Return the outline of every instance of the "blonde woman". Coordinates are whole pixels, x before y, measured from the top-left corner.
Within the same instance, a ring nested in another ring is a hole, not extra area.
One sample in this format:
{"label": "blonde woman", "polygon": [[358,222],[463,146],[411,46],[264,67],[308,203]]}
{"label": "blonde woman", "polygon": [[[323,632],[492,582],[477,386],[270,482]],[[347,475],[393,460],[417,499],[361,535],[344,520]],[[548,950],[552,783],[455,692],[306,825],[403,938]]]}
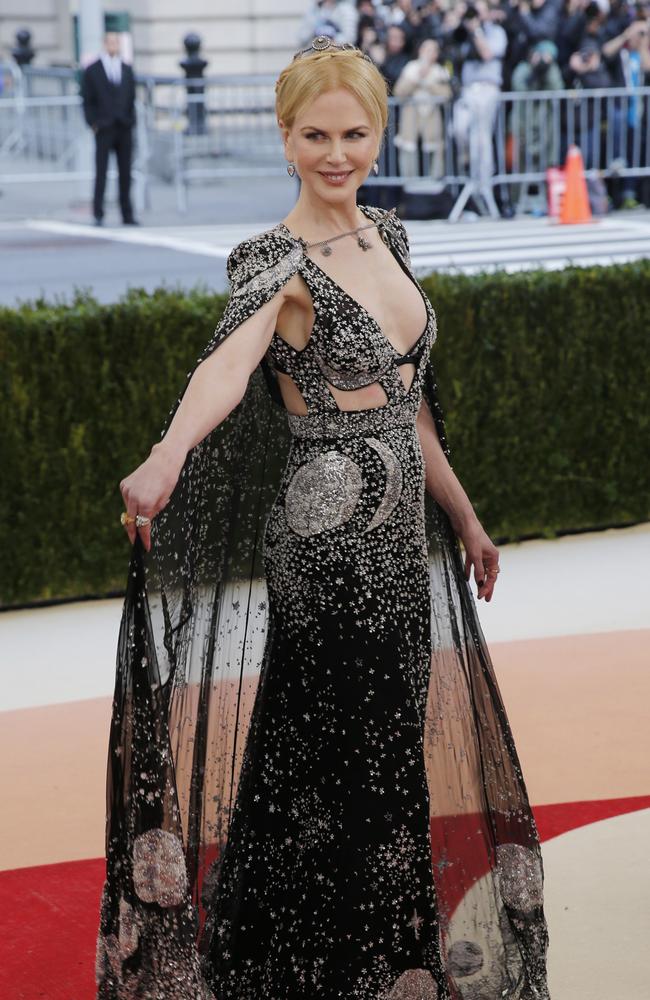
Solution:
{"label": "blonde woman", "polygon": [[446,68],[438,62],[440,51],[437,39],[425,39],[420,43],[417,58],[406,64],[393,89],[393,96],[406,99],[400,108],[398,132],[393,141],[399,150],[399,162],[400,174],[406,178],[419,175],[418,160],[418,140],[421,140],[424,157],[424,174],[440,180],[445,174],[444,152],[445,148],[444,119],[443,103],[451,98],[452,92],[450,76]]}
{"label": "blonde woman", "polygon": [[430,353],[436,337],[436,314],[411,271],[407,233],[395,213],[357,206],[356,195],[376,161],[387,119],[386,87],[376,68],[360,51],[319,36],[278,76],[277,113],[290,173],[302,178],[299,201],[283,221],[237,245],[227,260],[231,289],[227,307],[149,457],[122,481],[123,522],[133,544],[120,638],[109,748],[105,873],[95,975],[102,1000],[258,1000],[498,997],[547,998],[541,853],[536,827],[471,590],[472,569],[479,599],[492,599],[500,558],[451,467]]}

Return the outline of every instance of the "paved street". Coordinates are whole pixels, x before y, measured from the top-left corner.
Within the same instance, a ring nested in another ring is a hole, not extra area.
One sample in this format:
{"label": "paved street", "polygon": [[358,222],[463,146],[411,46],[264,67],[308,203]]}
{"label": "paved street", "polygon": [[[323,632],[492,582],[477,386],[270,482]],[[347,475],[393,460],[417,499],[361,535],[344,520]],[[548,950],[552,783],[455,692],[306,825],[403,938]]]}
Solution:
{"label": "paved street", "polygon": [[224,252],[212,253],[203,247],[201,252],[180,251],[165,236],[177,229],[240,223],[250,233],[273,224],[287,214],[295,200],[297,185],[288,178],[269,178],[264,184],[246,179],[212,182],[189,190],[187,213],[177,212],[174,189],[161,183],[151,185],[149,207],[138,214],[142,225],[136,229],[122,226],[112,183],[107,192],[105,228],[94,228],[87,183],[6,184],[0,194],[0,304],[11,305],[43,294],[47,298],[70,298],[75,285],[91,290],[103,302],[115,301],[130,286],[151,290],[159,285],[190,287],[201,282],[216,290],[226,288]]}
{"label": "paved street", "polygon": [[[297,193],[297,186],[287,178],[269,178],[262,184],[243,178],[190,189],[187,213],[181,215],[176,208],[173,190],[160,184],[152,191],[150,207],[141,214],[142,226],[135,228],[121,226],[115,204],[109,204],[105,227],[91,226],[90,206],[74,189],[62,190],[55,185],[36,191],[26,184],[5,188],[0,206],[0,260],[2,264],[0,303],[8,306],[42,295],[49,299],[69,299],[75,286],[91,290],[101,301],[112,302],[132,286],[150,290],[161,285],[188,288],[201,283],[217,291],[226,289],[225,259],[233,245],[249,235],[273,225],[287,214]],[[510,272],[531,267],[560,268],[570,264],[601,264],[650,256],[650,211],[641,210],[607,216],[585,225],[561,226],[546,218],[523,217],[515,220],[474,219],[452,224],[445,221],[407,221],[415,270],[422,275],[434,271],[469,273],[502,268]]]}

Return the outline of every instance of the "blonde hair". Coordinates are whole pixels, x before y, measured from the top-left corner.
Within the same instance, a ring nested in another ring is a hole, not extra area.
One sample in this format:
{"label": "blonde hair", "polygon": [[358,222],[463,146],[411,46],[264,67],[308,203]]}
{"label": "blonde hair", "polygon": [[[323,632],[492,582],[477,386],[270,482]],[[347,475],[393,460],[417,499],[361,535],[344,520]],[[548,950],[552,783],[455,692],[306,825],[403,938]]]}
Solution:
{"label": "blonde hair", "polygon": [[366,112],[381,141],[388,119],[388,93],[386,81],[375,65],[358,49],[338,50],[329,49],[298,57],[282,70],[276,82],[276,117],[287,128],[291,128],[298,114],[321,94],[340,88],[346,89],[356,97]]}

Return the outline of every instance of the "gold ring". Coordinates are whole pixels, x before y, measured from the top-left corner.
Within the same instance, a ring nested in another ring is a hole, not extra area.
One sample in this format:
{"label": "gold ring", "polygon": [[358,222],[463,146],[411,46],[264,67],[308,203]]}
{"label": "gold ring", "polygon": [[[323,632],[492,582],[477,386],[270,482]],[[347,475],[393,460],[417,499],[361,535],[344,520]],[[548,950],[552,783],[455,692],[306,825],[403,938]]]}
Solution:
{"label": "gold ring", "polygon": [[122,526],[125,526],[136,521],[136,518],[131,516],[124,510],[120,516],[120,522]]}

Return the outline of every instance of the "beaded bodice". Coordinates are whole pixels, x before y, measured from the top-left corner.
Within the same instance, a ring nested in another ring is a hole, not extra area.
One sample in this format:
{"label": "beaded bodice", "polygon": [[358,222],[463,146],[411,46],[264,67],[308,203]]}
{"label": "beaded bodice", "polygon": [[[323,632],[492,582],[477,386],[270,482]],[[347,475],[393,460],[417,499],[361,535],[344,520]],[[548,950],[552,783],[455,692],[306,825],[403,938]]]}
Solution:
{"label": "beaded bodice", "polygon": [[[418,284],[426,309],[426,323],[420,335],[405,354],[400,354],[383,332],[377,320],[308,255],[304,242],[293,236],[284,223],[279,223],[272,232],[292,242],[293,250],[284,260],[283,265],[299,273],[307,285],[312,298],[315,318],[309,341],[303,349],[296,349],[275,332],[264,359],[269,372],[284,372],[294,380],[306,404],[307,415],[287,414],[292,433],[303,436],[325,423],[337,431],[348,426],[361,426],[371,420],[383,424],[413,419],[420,403],[422,374],[432,345],[436,338],[436,317],[432,306]],[[377,382],[386,394],[386,405],[364,410],[341,410],[329,387],[341,390],[356,390]],[[371,218],[385,221],[380,233],[407,275],[414,281],[406,246],[384,230],[391,226],[403,232],[401,222],[391,214],[371,207],[363,210]],[[409,363],[415,365],[415,374],[408,388],[399,371],[400,366]]]}

